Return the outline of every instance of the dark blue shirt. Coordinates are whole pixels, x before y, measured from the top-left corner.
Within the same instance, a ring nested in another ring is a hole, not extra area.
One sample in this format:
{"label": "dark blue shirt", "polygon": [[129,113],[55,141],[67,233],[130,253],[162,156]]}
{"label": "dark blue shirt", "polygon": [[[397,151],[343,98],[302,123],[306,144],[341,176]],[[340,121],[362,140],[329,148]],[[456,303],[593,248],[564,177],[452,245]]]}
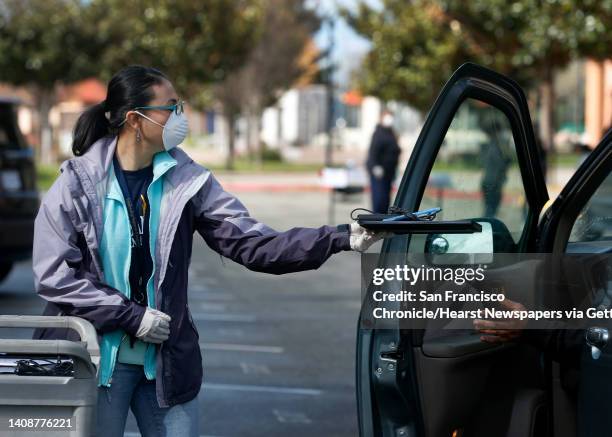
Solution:
{"label": "dark blue shirt", "polygon": [[131,300],[143,305],[147,306],[147,293],[146,286],[152,272],[153,266],[149,242],[149,223],[150,209],[147,194],[147,190],[153,178],[153,164],[138,170],[123,170],[115,154],[113,161],[115,173],[126,202],[131,202],[133,211],[135,215],[135,219],[142,242],[142,247],[139,247],[134,237],[131,243],[131,258],[129,279],[131,291]]}

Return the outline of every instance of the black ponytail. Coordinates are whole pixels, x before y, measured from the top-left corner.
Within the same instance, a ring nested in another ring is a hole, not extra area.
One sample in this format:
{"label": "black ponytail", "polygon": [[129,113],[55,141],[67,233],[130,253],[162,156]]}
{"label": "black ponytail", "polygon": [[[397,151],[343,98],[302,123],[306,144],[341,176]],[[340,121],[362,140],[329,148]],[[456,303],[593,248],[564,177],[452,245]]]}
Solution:
{"label": "black ponytail", "polygon": [[84,154],[91,144],[93,144],[97,139],[101,138],[109,133],[110,124],[105,115],[106,110],[105,107],[106,102],[104,101],[89,108],[83,113],[79,117],[74,129],[72,149],[74,155],[77,156]]}
{"label": "black ponytail", "polygon": [[113,76],[108,85],[106,100],[87,109],[78,119],[74,129],[73,136],[72,150],[75,157],[85,154],[92,144],[106,135],[116,135],[122,128],[121,124],[125,118],[126,112],[131,110],[135,107],[148,105],[154,97],[154,93],[151,87],[169,79],[160,71],[154,68],[137,65],[131,65],[121,70]]}

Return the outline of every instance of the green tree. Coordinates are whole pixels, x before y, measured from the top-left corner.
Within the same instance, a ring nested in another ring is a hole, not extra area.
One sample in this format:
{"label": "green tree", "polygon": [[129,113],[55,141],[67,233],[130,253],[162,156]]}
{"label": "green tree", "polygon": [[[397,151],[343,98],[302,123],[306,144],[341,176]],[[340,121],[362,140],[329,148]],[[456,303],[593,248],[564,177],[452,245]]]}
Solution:
{"label": "green tree", "polygon": [[262,0],[203,0],[195,2],[191,0],[92,0],[87,12],[89,21],[95,24],[95,32],[90,42],[101,55],[98,60],[101,78],[107,79],[123,66],[133,63],[155,66],[169,75],[180,93],[190,96],[190,101],[198,102],[198,94],[205,91],[210,84],[221,81],[234,69],[242,65],[252,48],[261,20]]}
{"label": "green tree", "polygon": [[247,116],[248,136],[254,138],[256,157],[260,163],[263,149],[259,138],[261,114],[264,108],[274,104],[286,89],[310,72],[317,58],[302,56],[309,46],[312,35],[321,23],[314,10],[307,8],[304,0],[266,0],[262,15],[262,23],[253,48],[249,54],[244,65],[231,74],[218,86],[215,94],[222,105],[224,114],[228,122],[228,159],[226,163],[227,168],[233,168],[235,122],[241,114]]}
{"label": "green tree", "polygon": [[210,83],[223,80],[228,73],[242,64],[253,45],[254,36],[258,30],[262,0],[204,0],[196,2],[189,0],[93,0],[86,2],[79,0],[0,0],[0,81],[31,89],[38,103],[41,123],[42,159],[47,162],[51,161],[51,132],[48,120],[49,110],[55,102],[55,89],[58,84],[65,84],[93,76],[107,80],[117,71],[127,65],[137,63],[158,67],[170,76],[181,94],[198,108],[208,100]]}
{"label": "green tree", "polygon": [[396,100],[406,102],[419,110],[426,111],[431,105],[439,90],[456,66],[469,56],[469,51],[456,36],[454,31],[448,31],[440,21],[440,14],[431,1],[425,0],[404,1],[398,0],[384,0],[382,9],[376,9],[364,3],[359,3],[357,11],[351,12],[344,10],[343,14],[353,28],[372,42],[372,48],[363,61],[363,68],[356,74],[357,85],[363,93],[376,96],[385,101]]}
{"label": "green tree", "polygon": [[84,8],[79,0],[3,0],[0,4],[0,54],[0,81],[29,89],[39,110],[40,149],[39,154],[43,161],[50,162],[52,154],[52,140],[48,114],[55,101],[55,87],[59,82],[68,83],[92,74],[95,70],[90,60],[86,35],[86,23],[80,20]]}
{"label": "green tree", "polygon": [[552,84],[554,72],[576,57],[590,57],[601,58],[609,56],[612,34],[608,31],[612,25],[612,0],[606,0],[469,0],[384,0],[382,9],[373,8],[361,3],[356,12],[344,11],[345,16],[357,31],[372,41],[373,46],[364,63],[364,70],[357,80],[363,91],[377,95],[384,99],[402,100],[422,110],[427,109],[452,71],[465,61],[472,61],[492,68],[516,79],[526,88],[538,87],[540,96],[540,116],[541,134],[546,145],[552,146],[554,96]]}

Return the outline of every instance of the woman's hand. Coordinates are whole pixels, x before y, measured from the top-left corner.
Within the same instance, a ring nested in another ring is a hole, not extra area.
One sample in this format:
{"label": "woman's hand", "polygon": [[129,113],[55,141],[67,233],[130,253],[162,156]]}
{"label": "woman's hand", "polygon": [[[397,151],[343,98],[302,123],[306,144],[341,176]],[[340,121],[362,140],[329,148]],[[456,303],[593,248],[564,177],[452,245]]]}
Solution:
{"label": "woman's hand", "polygon": [[158,310],[147,307],[137,332],[135,336],[146,342],[153,343],[161,343],[168,339],[170,331],[169,328],[170,316]]}
{"label": "woman's hand", "polygon": [[[526,319],[522,320],[518,319],[492,320],[487,320],[477,319],[473,321],[474,327],[483,335],[480,337],[481,341],[496,344],[509,342],[517,339],[521,334],[528,322]],[[523,311],[527,308],[522,304],[505,298],[500,304],[504,309],[509,310]]]}
{"label": "woman's hand", "polygon": [[393,234],[390,232],[374,232],[366,229],[355,221],[350,224],[350,245],[352,250],[363,252],[376,242],[385,238],[390,238]]}

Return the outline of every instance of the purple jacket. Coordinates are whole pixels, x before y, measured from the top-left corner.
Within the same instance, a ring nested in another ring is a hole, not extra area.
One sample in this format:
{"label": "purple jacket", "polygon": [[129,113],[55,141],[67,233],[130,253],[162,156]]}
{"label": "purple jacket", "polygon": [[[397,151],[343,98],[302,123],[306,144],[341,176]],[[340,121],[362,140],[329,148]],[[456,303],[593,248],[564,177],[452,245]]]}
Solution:
{"label": "purple jacket", "polygon": [[[195,162],[179,147],[168,151],[178,164],[163,175],[165,179],[155,251],[155,299],[159,309],[171,316],[169,339],[159,346],[156,367],[156,388],[158,403],[162,408],[192,400],[200,390],[203,374],[197,331],[187,305],[188,269],[191,258],[193,234],[196,230],[213,250],[255,271],[279,274],[319,268],[333,253],[350,249],[349,233],[334,226],[311,228],[296,227],[284,232],[278,232],[253,218],[238,199],[224,190],[209,170]],[[36,292],[47,301],[43,315],[66,315],[82,317],[94,325],[101,340],[101,334],[121,328],[135,335],[146,308],[133,302],[120,291],[105,283],[98,249],[103,227],[102,215],[108,172],[116,146],[116,137],[109,136],[96,141],[84,155],[68,159],[61,164],[61,173],[43,198],[35,220],[33,254],[33,269]],[[33,338],[79,340],[76,332],[66,329],[36,329]]]}

